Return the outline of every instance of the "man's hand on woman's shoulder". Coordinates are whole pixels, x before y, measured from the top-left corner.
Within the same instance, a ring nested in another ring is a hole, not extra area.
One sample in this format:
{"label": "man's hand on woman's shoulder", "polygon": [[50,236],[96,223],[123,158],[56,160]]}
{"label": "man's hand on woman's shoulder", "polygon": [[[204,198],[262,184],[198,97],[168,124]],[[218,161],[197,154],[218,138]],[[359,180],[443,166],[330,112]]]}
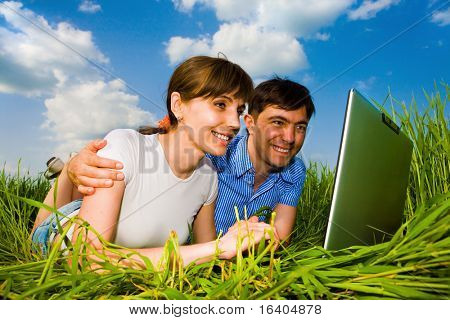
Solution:
{"label": "man's hand on woman's shoulder", "polygon": [[70,179],[75,186],[77,186],[79,192],[85,195],[91,195],[95,192],[95,188],[100,188],[111,187],[115,181],[119,181],[124,180],[124,173],[115,170],[123,169],[123,164],[118,161],[100,157],[96,153],[107,145],[106,139],[90,141],[79,153],[70,160],[67,166],[67,171]]}

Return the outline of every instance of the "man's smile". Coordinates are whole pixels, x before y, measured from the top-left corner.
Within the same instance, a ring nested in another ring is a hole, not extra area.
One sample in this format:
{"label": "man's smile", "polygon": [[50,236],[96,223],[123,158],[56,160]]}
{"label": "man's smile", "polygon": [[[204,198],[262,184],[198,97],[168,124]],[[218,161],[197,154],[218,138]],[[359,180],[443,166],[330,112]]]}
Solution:
{"label": "man's smile", "polygon": [[290,148],[284,148],[274,145],[273,144],[273,149],[276,151],[286,155],[289,154],[290,150]]}

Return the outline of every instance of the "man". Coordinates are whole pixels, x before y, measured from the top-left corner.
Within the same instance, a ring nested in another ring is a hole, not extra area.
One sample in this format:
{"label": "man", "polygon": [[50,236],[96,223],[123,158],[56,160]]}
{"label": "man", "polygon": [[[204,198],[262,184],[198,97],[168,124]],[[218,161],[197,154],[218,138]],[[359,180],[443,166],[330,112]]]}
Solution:
{"label": "man", "polygon": [[[250,217],[262,207],[267,206],[276,212],[275,227],[281,240],[287,239],[293,230],[296,217],[296,209],[303,187],[306,175],[306,169],[301,159],[295,157],[303,145],[309,120],[315,111],[308,89],[297,83],[285,79],[275,78],[258,85],[249,104],[249,112],[244,117],[248,134],[237,136],[230,144],[225,155],[220,157],[208,155],[218,170],[219,190],[215,211],[215,220],[216,232],[224,234],[236,222],[235,207],[237,207],[240,219]],[[98,157],[95,153],[106,145],[106,141],[90,142],[77,156],[71,158],[68,168],[69,177],[82,194],[92,194],[95,188],[112,186],[114,180],[123,180],[123,174],[109,169],[121,169],[122,165],[116,161]]]}

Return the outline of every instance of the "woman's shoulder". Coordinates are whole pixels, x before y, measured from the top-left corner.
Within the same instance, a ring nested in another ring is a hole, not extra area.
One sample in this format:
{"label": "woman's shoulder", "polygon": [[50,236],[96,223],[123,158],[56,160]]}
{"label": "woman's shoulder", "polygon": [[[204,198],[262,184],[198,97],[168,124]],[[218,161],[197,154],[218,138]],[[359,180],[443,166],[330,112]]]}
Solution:
{"label": "woman's shoulder", "polygon": [[156,135],[144,135],[133,129],[114,129],[109,132],[105,137],[106,140],[119,144],[132,146],[137,148],[142,147],[147,147],[156,143]]}
{"label": "woman's shoulder", "polygon": [[114,129],[107,133],[105,137],[105,139],[111,138],[109,139],[129,140],[136,140],[140,134],[135,130],[131,129]]}
{"label": "woman's shoulder", "polygon": [[132,129],[113,129],[104,138],[107,142],[106,146],[102,149],[98,151],[98,155],[105,158],[112,159],[122,162],[124,169],[122,170],[125,175],[125,180],[127,184],[138,171],[137,167],[139,145],[139,133]]}

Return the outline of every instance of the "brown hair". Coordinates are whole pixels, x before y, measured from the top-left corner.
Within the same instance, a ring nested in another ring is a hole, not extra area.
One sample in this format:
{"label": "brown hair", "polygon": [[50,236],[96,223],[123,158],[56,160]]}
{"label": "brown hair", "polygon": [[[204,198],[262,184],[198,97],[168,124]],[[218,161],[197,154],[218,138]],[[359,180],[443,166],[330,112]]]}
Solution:
{"label": "brown hair", "polygon": [[315,112],[315,107],[308,89],[302,85],[287,79],[282,79],[278,77],[260,83],[255,89],[252,97],[249,103],[249,113],[255,117],[256,117],[267,107],[271,105],[290,111],[299,109],[305,106],[308,119],[310,119]]}
{"label": "brown hair", "polygon": [[[175,128],[178,123],[176,118],[171,109],[171,96],[173,92],[178,92],[183,101],[188,101],[198,97],[211,98],[232,93],[235,98],[244,100],[244,102],[248,102],[253,92],[253,83],[249,75],[238,65],[222,58],[216,58],[204,56],[196,56],[186,60],[177,67],[171,77],[167,92],[166,105],[171,128]],[[166,133],[169,128],[162,126],[157,128],[145,126],[138,129],[139,132],[146,135],[158,133]]]}

